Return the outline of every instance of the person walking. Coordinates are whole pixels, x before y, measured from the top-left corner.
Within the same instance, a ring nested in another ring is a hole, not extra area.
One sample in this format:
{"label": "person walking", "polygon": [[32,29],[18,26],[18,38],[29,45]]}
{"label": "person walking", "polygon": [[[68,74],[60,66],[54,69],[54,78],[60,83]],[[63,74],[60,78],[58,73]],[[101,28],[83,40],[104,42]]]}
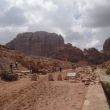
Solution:
{"label": "person walking", "polygon": [[58,68],[60,69],[60,72],[62,72],[62,67]]}
{"label": "person walking", "polygon": [[14,64],[10,63],[10,70],[13,74],[13,65]]}
{"label": "person walking", "polygon": [[16,60],[15,64],[15,68],[18,69],[18,62]]}

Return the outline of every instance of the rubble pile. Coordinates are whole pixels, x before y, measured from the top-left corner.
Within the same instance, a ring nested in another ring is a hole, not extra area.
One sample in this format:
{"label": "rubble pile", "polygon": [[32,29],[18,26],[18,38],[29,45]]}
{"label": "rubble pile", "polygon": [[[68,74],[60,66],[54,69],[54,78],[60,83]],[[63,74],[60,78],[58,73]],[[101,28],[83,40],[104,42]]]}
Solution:
{"label": "rubble pile", "polygon": [[13,70],[15,74],[16,73],[18,76],[18,78],[25,78],[29,76],[30,76],[31,71],[29,70],[21,70],[23,71],[19,70]]}
{"label": "rubble pile", "polygon": [[98,74],[95,73],[95,69],[93,72],[93,69],[88,67],[84,68],[78,67],[80,68],[76,68],[75,72],[78,74],[78,78],[77,76],[76,81],[82,82],[86,85],[91,85],[98,84],[99,83],[99,79]]}

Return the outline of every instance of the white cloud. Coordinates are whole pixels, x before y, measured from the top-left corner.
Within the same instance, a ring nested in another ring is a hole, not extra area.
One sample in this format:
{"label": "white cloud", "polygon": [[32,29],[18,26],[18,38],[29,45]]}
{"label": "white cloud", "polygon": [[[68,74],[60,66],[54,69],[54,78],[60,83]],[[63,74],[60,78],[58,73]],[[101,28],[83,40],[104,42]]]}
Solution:
{"label": "white cloud", "polygon": [[108,0],[57,0],[1,0],[0,5],[0,16],[0,43],[3,43],[8,41],[15,37],[17,33],[25,31],[37,31],[42,30],[44,31],[55,32],[63,35],[66,41],[67,42],[71,42],[72,44],[77,46],[83,49],[83,48],[87,47],[93,47],[93,46],[101,50],[104,40],[109,37],[110,33],[110,11],[109,13],[110,7],[110,1]]}
{"label": "white cloud", "polygon": [[95,46],[99,44],[100,42],[100,41],[95,39],[95,40],[90,41],[90,43],[88,45],[87,43],[85,47],[87,48],[90,48]]}
{"label": "white cloud", "polygon": [[21,27],[23,26],[17,27],[13,27],[15,26],[11,27],[6,27],[4,28],[0,27],[0,43],[4,44],[8,42],[14,38],[16,34],[17,33],[24,32],[28,30],[28,27],[25,26]]}
{"label": "white cloud", "polygon": [[109,27],[110,25],[110,14],[109,10],[110,8],[110,4],[105,4],[107,5],[103,4],[104,5],[95,5],[97,6],[91,9],[89,8],[82,17],[83,22],[83,26],[84,24],[85,26],[94,28],[101,27]]}
{"label": "white cloud", "polygon": [[18,25],[22,25],[27,21],[21,9],[17,7],[11,7],[10,9],[5,12],[4,13],[1,17],[0,15],[0,25],[3,26],[8,26],[11,25],[9,26]]}

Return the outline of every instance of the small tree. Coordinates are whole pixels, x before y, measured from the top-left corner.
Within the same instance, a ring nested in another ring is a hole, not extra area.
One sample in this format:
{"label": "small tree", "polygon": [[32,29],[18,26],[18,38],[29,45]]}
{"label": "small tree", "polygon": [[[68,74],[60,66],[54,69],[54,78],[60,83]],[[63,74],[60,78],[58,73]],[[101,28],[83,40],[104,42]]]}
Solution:
{"label": "small tree", "polygon": [[1,72],[1,79],[7,81],[13,81],[18,80],[18,75],[9,71],[4,70],[4,71]]}

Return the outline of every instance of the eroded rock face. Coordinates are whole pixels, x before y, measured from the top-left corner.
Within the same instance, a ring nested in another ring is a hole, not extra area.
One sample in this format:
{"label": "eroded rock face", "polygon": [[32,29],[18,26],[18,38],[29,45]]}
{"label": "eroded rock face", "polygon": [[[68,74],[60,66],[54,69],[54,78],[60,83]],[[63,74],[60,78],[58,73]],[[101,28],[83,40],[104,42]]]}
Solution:
{"label": "eroded rock face", "polygon": [[40,56],[44,56],[53,58],[57,59],[70,61],[75,63],[78,62],[83,65],[84,64],[99,64],[104,62],[105,61],[110,60],[110,53],[109,55],[105,53],[108,52],[107,53],[110,52],[110,38],[105,41],[104,46],[104,53],[101,52],[94,48],[86,49],[83,51],[80,49],[76,47],[72,46],[72,44],[68,43],[69,44],[64,44],[64,40],[62,36],[54,33],[50,33],[42,31],[40,31],[33,33],[34,32],[29,32],[18,34],[16,38],[7,44],[7,47],[17,49],[15,50],[20,50],[20,51],[25,53],[29,55]]}
{"label": "eroded rock face", "polygon": [[105,40],[103,47],[103,51],[108,54],[110,54],[110,38],[106,39],[108,40]]}
{"label": "eroded rock face", "polygon": [[64,40],[61,35],[58,35],[54,33],[50,33],[42,31],[40,31],[33,33],[34,32],[30,32],[18,34],[16,38],[7,44],[8,47],[13,48],[30,55],[45,56],[49,56],[51,53],[59,48],[63,47],[64,43]]}
{"label": "eroded rock face", "polygon": [[84,49],[84,52],[83,52],[86,60],[91,63],[94,64],[99,64],[104,62],[110,59],[108,55],[104,53],[102,53],[95,48],[91,48],[87,49]]}
{"label": "eroded rock face", "polygon": [[73,45],[69,43],[67,44],[65,44],[63,48],[59,48],[59,50],[56,50],[58,51],[54,53],[53,56],[55,58],[62,60],[67,60],[72,62],[76,62],[84,58],[84,56],[82,50],[79,49],[79,48],[71,46]]}

